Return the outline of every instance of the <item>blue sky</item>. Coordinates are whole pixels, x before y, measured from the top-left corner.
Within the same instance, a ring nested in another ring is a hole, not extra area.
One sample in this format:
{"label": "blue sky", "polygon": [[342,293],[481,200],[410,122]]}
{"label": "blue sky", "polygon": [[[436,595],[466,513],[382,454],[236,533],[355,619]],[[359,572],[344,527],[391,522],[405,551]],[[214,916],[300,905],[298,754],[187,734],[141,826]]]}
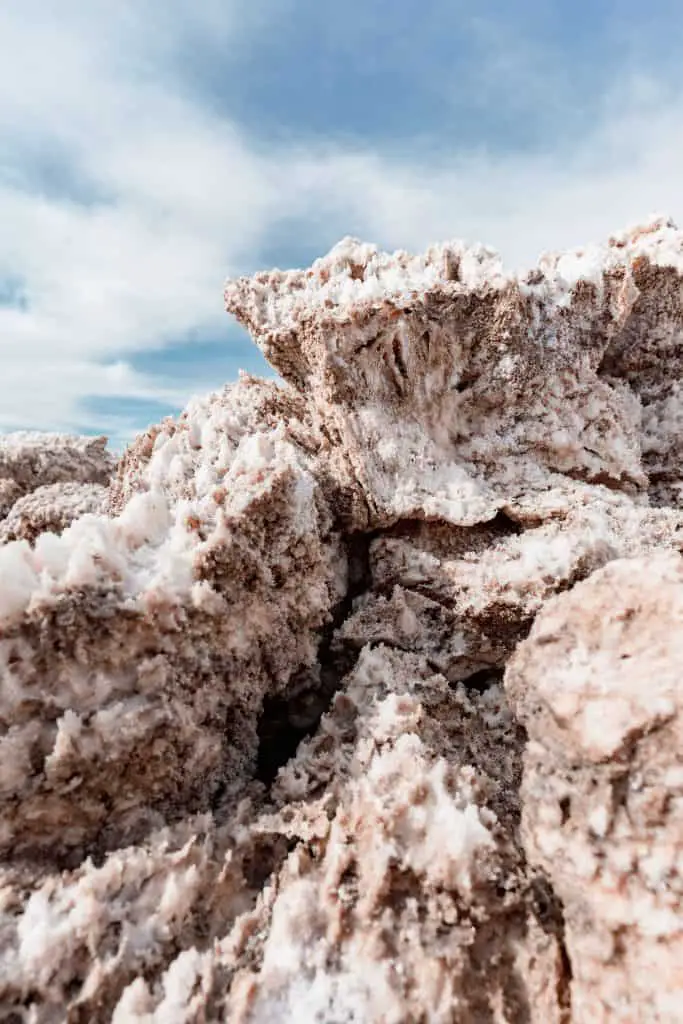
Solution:
{"label": "blue sky", "polygon": [[223,278],[269,266],[304,266],[347,233],[393,248],[420,249],[432,241],[460,237],[497,246],[511,267],[534,262],[540,251],[595,240],[658,211],[683,219],[683,7],[679,2],[494,0],[477,4],[451,0],[353,0],[333,5],[320,0],[165,0],[60,0],[4,0],[0,8],[0,430],[37,428],[109,433],[116,447],[190,397],[236,376],[238,368],[269,373],[255,346],[222,311]]}

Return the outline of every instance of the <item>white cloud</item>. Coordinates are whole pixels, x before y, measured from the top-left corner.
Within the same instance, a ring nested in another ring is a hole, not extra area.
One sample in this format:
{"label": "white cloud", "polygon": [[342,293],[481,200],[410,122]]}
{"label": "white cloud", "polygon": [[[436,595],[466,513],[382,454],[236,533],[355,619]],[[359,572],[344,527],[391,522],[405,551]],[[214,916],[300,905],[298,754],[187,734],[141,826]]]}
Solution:
{"label": "white cloud", "polygon": [[[572,148],[568,143],[544,154],[461,154],[455,138],[438,161],[419,151],[400,161],[366,150],[256,146],[228,120],[183,94],[171,71],[181,40],[219,36],[221,46],[245,45],[247,27],[235,17],[236,6],[212,0],[189,5],[127,0],[118,4],[65,0],[52,19],[38,0],[12,0],[0,7],[0,152],[7,154],[0,166],[0,276],[21,280],[28,299],[27,309],[0,307],[0,426],[59,428],[86,419],[77,402],[89,394],[182,400],[176,389],[126,368],[126,352],[157,348],[192,328],[212,332],[226,321],[220,302],[223,276],[249,266],[260,243],[283,215],[315,222],[326,242],[351,230],[389,246],[420,248],[433,240],[461,235],[497,245],[511,264],[530,262],[543,248],[577,244],[604,235],[654,210],[683,213],[683,91],[633,79],[616,85],[596,112],[593,131]],[[56,161],[90,201],[78,202],[68,187],[52,187],[43,166]],[[267,16],[266,3],[253,4],[254,22]]]}
{"label": "white cloud", "polygon": [[385,179],[379,162],[361,162],[353,172],[341,173],[347,179],[353,175],[359,183],[363,215],[369,219],[370,231],[389,243],[420,247],[430,238],[458,236],[484,241],[499,248],[508,264],[518,266],[534,262],[543,249],[567,247],[606,237],[612,232],[659,210],[680,217],[683,209],[683,93],[647,101],[632,95],[623,105],[608,101],[592,132],[572,148],[565,146],[552,153],[519,156],[484,154],[454,158],[450,164],[389,168]]}

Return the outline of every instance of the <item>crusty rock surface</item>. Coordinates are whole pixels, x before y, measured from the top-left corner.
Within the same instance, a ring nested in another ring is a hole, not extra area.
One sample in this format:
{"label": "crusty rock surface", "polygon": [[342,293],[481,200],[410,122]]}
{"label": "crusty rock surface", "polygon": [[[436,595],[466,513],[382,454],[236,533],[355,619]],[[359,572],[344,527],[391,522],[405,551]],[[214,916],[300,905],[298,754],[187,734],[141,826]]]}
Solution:
{"label": "crusty rock surface", "polygon": [[[253,777],[257,748],[256,720],[265,694],[284,690],[293,674],[315,661],[317,636],[345,583],[344,553],[314,479],[278,427],[270,434],[246,434],[223,470],[221,493],[209,486],[196,500],[180,498],[206,468],[188,456],[182,480],[169,476],[166,490],[135,494],[118,518],[84,516],[57,537],[45,532],[31,548],[24,542],[0,547],[0,574],[8,580],[0,592],[0,659],[5,684],[0,695],[0,711],[6,734],[0,739],[0,784],[3,800],[0,848],[6,855],[36,856],[49,848],[52,856],[81,857],[92,847],[106,849],[137,838],[150,828],[188,813],[208,809],[223,789],[228,792]],[[221,418],[223,399],[218,397],[207,414]]]}
{"label": "crusty rock surface", "polygon": [[107,439],[43,433],[16,432],[0,436],[0,521],[8,514],[15,501],[41,487],[49,485],[72,483],[108,485],[114,468],[114,458],[107,449]]}
{"label": "crusty rock surface", "polygon": [[262,274],[227,285],[226,306],[245,324],[285,382],[265,382],[247,375],[138,436],[114,468],[104,441],[14,434],[0,444],[0,1020],[38,1024],[209,1022],[573,1024],[678,1021],[683,974],[683,782],[679,637],[683,616],[682,432],[683,233],[660,220],[583,252],[546,256],[525,276],[506,275],[491,250],[451,243],[414,258],[346,240],[308,270]]}
{"label": "crusty rock surface", "polygon": [[59,534],[73,522],[87,513],[101,513],[107,510],[109,498],[109,489],[101,484],[68,482],[42,485],[15,501],[6,516],[0,523],[0,544],[23,539],[33,543],[41,533],[48,532]]}
{"label": "crusty rock surface", "polygon": [[522,798],[524,843],[530,861],[545,871],[564,906],[567,948],[573,968],[572,1003],[577,1019],[599,1021],[674,1020],[679,1016],[683,973],[683,559],[678,553],[659,554],[650,558],[614,561],[569,592],[547,603],[506,668],[506,688],[516,712],[528,730]]}
{"label": "crusty rock surface", "polygon": [[[658,223],[613,241],[602,251],[546,257],[524,278],[505,275],[492,251],[458,244],[431,248],[424,257],[389,256],[347,238],[308,271],[274,272],[231,283],[226,288],[227,306],[253,334],[269,360],[296,389],[305,394],[336,455],[335,470],[362,492],[371,528],[401,518],[428,516],[464,526],[491,519],[501,509],[516,518],[569,508],[577,481],[590,481],[638,496],[665,478],[672,496],[680,477],[677,381],[680,375],[682,237],[671,224]],[[640,368],[647,368],[651,385],[641,384]]]}
{"label": "crusty rock surface", "polygon": [[494,681],[482,694],[451,686],[420,657],[380,647],[366,647],[315,736],[281,772],[273,795],[285,828],[315,809],[322,848],[318,856],[293,858],[279,880],[280,889],[263,943],[259,967],[242,973],[235,983],[244,1020],[293,1020],[299,1014],[309,1020],[431,1020],[438,1021],[486,1019],[495,1007],[507,1019],[562,1020],[561,954],[553,928],[541,919],[516,837],[519,813],[518,791],[523,733],[510,714],[500,685]]}

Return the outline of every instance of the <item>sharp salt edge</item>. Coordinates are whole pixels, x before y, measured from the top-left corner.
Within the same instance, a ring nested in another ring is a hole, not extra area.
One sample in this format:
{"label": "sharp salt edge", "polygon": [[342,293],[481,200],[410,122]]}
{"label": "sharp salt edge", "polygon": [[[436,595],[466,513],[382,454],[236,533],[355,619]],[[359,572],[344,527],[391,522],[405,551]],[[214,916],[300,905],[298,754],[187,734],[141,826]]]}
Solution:
{"label": "sharp salt edge", "polygon": [[346,239],[308,270],[264,273],[227,284],[225,302],[282,376],[279,384],[245,376],[139,436],[115,466],[103,440],[20,434],[0,440],[0,1018],[36,1024],[235,1022],[312,1024],[678,1022],[683,974],[683,506],[683,233],[660,219],[580,252],[544,256],[528,274],[507,275],[493,251],[454,242],[415,258]]}

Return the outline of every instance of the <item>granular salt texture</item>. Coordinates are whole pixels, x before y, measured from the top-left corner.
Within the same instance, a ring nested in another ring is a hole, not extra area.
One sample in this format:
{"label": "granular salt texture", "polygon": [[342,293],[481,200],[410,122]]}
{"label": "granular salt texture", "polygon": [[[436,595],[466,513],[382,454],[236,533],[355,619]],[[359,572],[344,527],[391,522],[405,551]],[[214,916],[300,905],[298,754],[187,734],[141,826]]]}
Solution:
{"label": "granular salt texture", "polygon": [[[226,305],[251,332],[269,360],[296,389],[308,396],[331,441],[345,451],[350,472],[363,491],[375,527],[399,518],[428,516],[466,525],[492,518],[500,508],[514,509],[545,490],[566,508],[570,480],[602,482],[634,494],[649,485],[641,461],[641,436],[654,445],[642,431],[640,394],[611,353],[621,351],[630,323],[655,317],[665,346],[680,335],[680,295],[667,302],[658,294],[661,274],[681,288],[683,235],[662,224],[601,250],[592,260],[579,261],[567,281],[559,259],[548,258],[523,280],[504,276],[491,253],[454,246],[434,247],[420,260],[399,253],[391,257],[349,239],[307,271],[273,272],[230,283],[226,289]],[[673,427],[657,441],[670,450]],[[609,378],[602,369],[608,355],[612,370]]]}
{"label": "granular salt texture", "polygon": [[[327,1022],[432,1020],[436,1021],[517,1020],[528,1011],[531,1022],[563,1021],[561,957],[553,926],[538,916],[515,835],[519,812],[517,793],[523,735],[508,712],[502,690],[493,684],[484,695],[451,689],[444,678],[432,673],[422,658],[381,648],[365,650],[316,734],[281,772],[272,793],[276,810],[255,820],[251,831],[279,833],[297,846],[271,880],[268,897],[250,918],[248,947],[240,926],[207,957],[187,965],[186,992],[208,986],[204,1004],[216,996],[212,975],[232,951],[234,968],[229,990],[223,993],[226,1020],[257,1022],[301,1020]],[[153,991],[137,982],[122,996],[117,1020],[159,1021],[168,986],[167,980]]]}
{"label": "granular salt texture", "polygon": [[43,433],[16,432],[0,436],[0,519],[7,515],[16,500],[42,486],[61,483],[74,483],[108,485],[114,466],[114,458],[106,447],[108,439]]}
{"label": "granular salt texture", "polygon": [[8,514],[17,499],[22,495],[22,491],[18,484],[13,479],[7,478],[0,478],[0,521]]}
{"label": "granular salt texture", "polygon": [[[242,808],[237,808],[227,824],[217,827],[211,815],[200,815],[151,833],[136,846],[113,851],[98,865],[87,859],[72,871],[57,873],[32,861],[4,865],[0,870],[0,1005],[21,1014],[28,1006],[29,1019],[37,1024],[63,1020],[68,1005],[68,1019],[78,1024],[110,1019],[126,985],[138,990],[143,977],[162,977],[168,966],[170,976],[181,974],[183,962],[212,961],[214,983],[227,985],[235,967],[222,969],[212,953],[217,952],[216,937],[229,933],[235,921],[252,912],[265,877],[284,860],[288,848],[285,839],[245,829]],[[159,1010],[159,1021],[195,1019],[182,1013],[182,992],[174,985]],[[139,1019],[120,1010],[116,1019],[127,1021]],[[188,953],[176,954],[184,946]]]}
{"label": "granular salt texture", "polygon": [[16,540],[35,541],[42,532],[61,533],[67,526],[87,513],[97,513],[106,511],[109,495],[109,490],[100,484],[80,483],[55,483],[41,486],[16,500],[4,520],[0,521],[0,544]]}
{"label": "granular salt texture", "polygon": [[507,667],[505,684],[514,708],[529,730],[522,795],[524,842],[531,862],[545,870],[564,906],[567,947],[572,966],[572,1020],[601,1022],[636,1021],[679,1022],[683,979],[683,679],[681,672],[683,625],[683,557],[661,553],[646,559],[615,561],[569,592],[548,603]]}
{"label": "granular salt texture", "polygon": [[650,492],[653,503],[680,507],[683,502],[683,392],[680,387],[683,376],[683,305],[681,301],[683,266],[683,246],[680,235],[672,221],[659,220],[611,239],[610,246],[613,252],[630,248],[634,252],[627,296],[624,300],[628,315],[608,346],[601,369],[604,378],[619,378],[627,382],[642,404],[641,440],[643,465],[650,482]]}
{"label": "granular salt texture", "polygon": [[273,432],[300,447],[304,453],[310,452],[315,442],[305,401],[290,388],[241,373],[238,382],[228,385],[220,392],[194,398],[177,420],[170,418],[140,435],[126,451],[119,463],[111,489],[110,510],[119,512],[133,494],[150,490],[162,490],[173,500],[212,500],[220,504],[225,478],[243,441],[256,434]]}
{"label": "granular salt texture", "polygon": [[576,505],[566,517],[520,532],[503,516],[484,526],[466,528],[421,521],[400,523],[372,541],[370,548],[371,586],[336,633],[335,646],[359,651],[368,643],[382,642],[424,655],[433,669],[454,682],[489,668],[502,668],[519,640],[525,636],[538,611],[552,594],[565,589],[615,558],[683,544],[683,515],[668,509],[646,509],[604,488],[595,487],[591,505]]}
{"label": "granular salt texture", "polygon": [[256,722],[264,695],[284,690],[295,671],[315,660],[317,637],[344,583],[344,561],[317,486],[279,430],[244,436],[222,481],[226,494],[199,501],[177,500],[174,506],[159,490],[135,495],[116,519],[87,514],[60,535],[42,534],[32,549],[21,541],[0,548],[0,655],[4,684],[0,697],[3,733],[0,739],[1,848],[16,855],[50,848],[54,856],[131,841],[150,827],[193,810],[206,809],[221,789],[234,787],[253,775],[257,747]]}
{"label": "granular salt texture", "polygon": [[[236,1022],[494,1021],[574,1024],[607,1019],[670,1021],[675,1010],[680,842],[675,686],[670,684],[682,531],[678,390],[681,304],[681,233],[664,220],[613,238],[607,246],[547,256],[526,276],[505,275],[491,250],[454,243],[413,258],[347,240],[306,272],[273,273],[228,285],[227,300],[286,379],[284,385],[243,377],[138,437],[119,463],[103,512],[78,504],[109,476],[103,443],[88,474],[88,441],[16,435],[1,448],[0,515],[11,514],[3,536],[24,539],[0,546],[0,1012],[37,1024]],[[534,633],[533,621],[558,614],[569,641],[569,661]],[[619,615],[639,642],[619,659]]]}
{"label": "granular salt texture", "polygon": [[332,445],[327,434],[316,425],[308,399],[286,384],[261,380],[241,372],[238,382],[225,386],[222,392],[193,399],[178,420],[168,419],[139,436],[123,455],[110,490],[110,511],[119,512],[134,493],[160,488],[174,500],[181,498],[220,501],[224,490],[224,479],[242,439],[260,430],[277,430],[296,448],[314,476],[326,500],[334,509],[336,518],[346,526],[367,522],[368,516],[364,496],[353,479],[345,452]]}

